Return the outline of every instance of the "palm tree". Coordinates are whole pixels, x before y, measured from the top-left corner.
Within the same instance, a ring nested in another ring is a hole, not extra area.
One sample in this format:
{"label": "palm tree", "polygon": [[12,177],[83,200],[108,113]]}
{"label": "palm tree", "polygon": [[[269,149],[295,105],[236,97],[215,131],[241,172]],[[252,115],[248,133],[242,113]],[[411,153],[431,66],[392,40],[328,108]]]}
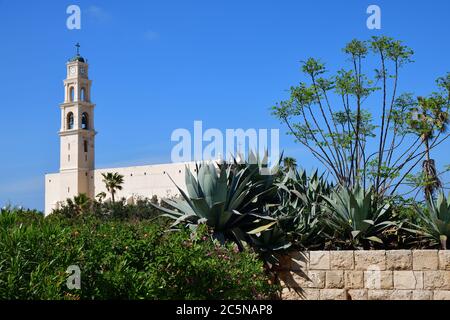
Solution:
{"label": "palm tree", "polygon": [[91,207],[91,200],[86,194],[82,193],[73,197],[73,199],[68,198],[67,200],[67,204],[75,213],[75,215],[79,215],[81,213],[87,212]]}
{"label": "palm tree", "polygon": [[286,171],[293,170],[297,167],[297,162],[295,158],[291,157],[285,157],[283,160],[284,168],[285,166]]}
{"label": "palm tree", "polygon": [[115,200],[115,196],[116,190],[122,190],[122,185],[124,181],[124,176],[116,172],[117,173],[106,172],[108,173],[102,173],[103,179],[102,181],[105,183],[106,188],[111,194],[112,201],[114,204]]}
{"label": "palm tree", "polygon": [[97,194],[96,197],[100,203],[101,203],[104,198],[106,198],[106,194],[105,192],[101,192]]}
{"label": "palm tree", "polygon": [[448,103],[444,97],[440,95],[435,94],[428,98],[418,97],[418,101],[419,109],[415,121],[412,122],[412,127],[419,135],[425,147],[425,159],[422,164],[424,181],[424,190],[426,199],[428,200],[432,199],[436,190],[442,186],[436,169],[435,160],[431,158],[430,153],[431,148],[430,143],[436,135],[444,133],[447,129],[449,118]]}

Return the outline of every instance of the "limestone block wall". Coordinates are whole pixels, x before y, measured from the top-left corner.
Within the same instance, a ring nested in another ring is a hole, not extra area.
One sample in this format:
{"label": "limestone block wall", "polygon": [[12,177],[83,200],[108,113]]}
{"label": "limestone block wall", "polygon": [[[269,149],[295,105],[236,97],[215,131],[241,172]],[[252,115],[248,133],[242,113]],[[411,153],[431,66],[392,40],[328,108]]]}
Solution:
{"label": "limestone block wall", "polygon": [[280,270],[278,274],[283,287],[282,299],[297,300],[303,299],[310,300],[450,300],[450,250],[443,251],[435,250],[385,250],[362,251],[323,251],[293,252],[281,259]]}

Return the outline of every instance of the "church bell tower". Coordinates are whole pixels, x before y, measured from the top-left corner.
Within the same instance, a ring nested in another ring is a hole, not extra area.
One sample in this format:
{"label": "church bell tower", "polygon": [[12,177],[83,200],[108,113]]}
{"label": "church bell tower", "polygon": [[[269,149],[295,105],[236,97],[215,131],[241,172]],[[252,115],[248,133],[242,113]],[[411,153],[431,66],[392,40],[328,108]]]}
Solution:
{"label": "church bell tower", "polygon": [[95,143],[94,116],[94,109],[95,105],[91,103],[91,90],[92,80],[89,80],[87,60],[80,56],[79,49],[80,45],[77,42],[77,54],[66,63],[67,75],[64,81],[64,102],[60,104],[61,114],[61,126],[59,134],[60,138],[60,186],[63,198],[71,198],[81,193],[91,196],[93,189],[90,185],[91,177],[91,172],[95,166]]}

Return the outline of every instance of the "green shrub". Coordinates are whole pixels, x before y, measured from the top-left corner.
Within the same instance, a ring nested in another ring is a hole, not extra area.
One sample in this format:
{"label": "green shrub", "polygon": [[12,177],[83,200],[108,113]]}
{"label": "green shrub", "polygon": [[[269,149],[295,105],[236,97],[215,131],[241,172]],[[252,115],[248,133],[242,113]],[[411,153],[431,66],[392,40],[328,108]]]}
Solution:
{"label": "green shrub", "polygon": [[449,247],[450,233],[450,195],[446,198],[443,192],[438,195],[437,200],[427,201],[427,208],[420,207],[419,205],[415,205],[414,209],[418,217],[418,224],[410,223],[411,230],[419,241],[424,240],[429,242],[428,246],[440,246],[441,249],[445,250]]}
{"label": "green shrub", "polygon": [[325,212],[328,214],[325,221],[329,226],[327,233],[334,244],[340,247],[356,249],[368,249],[378,245],[386,246],[383,240],[387,231],[392,230],[396,232],[398,225],[392,214],[392,209],[390,203],[377,204],[375,190],[371,188],[365,191],[363,188],[357,185],[354,189],[342,188],[333,191],[331,197],[324,197],[326,201]]}
{"label": "green shrub", "polygon": [[[12,210],[3,210],[0,216],[0,299],[243,299],[266,298],[275,293],[279,287],[270,284],[263,270],[263,264],[253,252],[238,252],[233,244],[221,245],[211,240],[211,234],[204,225],[200,226],[194,234],[185,229],[178,232],[165,232],[165,227],[148,220],[134,221],[104,220],[89,216],[68,219],[54,214],[45,218]],[[67,274],[65,272],[70,265],[78,265],[81,271],[81,290],[69,290],[66,285]]]}
{"label": "green shrub", "polygon": [[68,218],[74,218],[87,215],[102,219],[103,220],[138,220],[155,218],[159,216],[159,212],[151,203],[158,202],[156,198],[148,199],[139,199],[133,204],[127,204],[124,198],[121,199],[115,202],[102,202],[88,198],[83,193],[71,199],[67,199],[61,208],[53,211],[52,214]]}

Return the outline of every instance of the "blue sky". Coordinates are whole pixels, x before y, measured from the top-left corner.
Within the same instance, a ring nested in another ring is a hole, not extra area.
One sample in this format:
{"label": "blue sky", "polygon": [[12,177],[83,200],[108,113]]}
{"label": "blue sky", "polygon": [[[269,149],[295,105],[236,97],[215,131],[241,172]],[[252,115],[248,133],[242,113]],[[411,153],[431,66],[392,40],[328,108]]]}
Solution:
{"label": "blue sky", "polygon": [[[341,48],[353,38],[367,39],[371,36],[383,34],[400,39],[415,50],[415,63],[406,67],[401,80],[401,89],[425,95],[434,90],[434,80],[450,70],[449,14],[450,4],[449,0],[419,1],[371,1],[357,0],[337,1],[221,1],[24,1],[0,0],[0,59],[1,63],[0,92],[0,205],[10,204],[43,209],[44,201],[44,173],[59,171],[59,104],[63,99],[63,80],[65,76],[65,63],[74,53],[74,43],[81,42],[81,54],[90,60],[90,77],[93,81],[92,100],[96,105],[96,166],[103,167],[168,162],[173,144],[169,138],[175,128],[192,129],[194,120],[202,120],[205,128],[281,128],[281,148],[307,169],[315,167],[317,162],[300,146],[295,144],[276,120],[271,117],[269,109],[274,103],[287,97],[286,89],[303,79],[298,62],[312,56],[320,58],[331,68],[346,64]],[[380,5],[382,12],[382,31],[366,29],[366,8],[371,4]],[[67,30],[66,25],[66,8],[73,3],[82,9],[82,30]],[[448,144],[434,152],[438,163],[445,164]]]}

